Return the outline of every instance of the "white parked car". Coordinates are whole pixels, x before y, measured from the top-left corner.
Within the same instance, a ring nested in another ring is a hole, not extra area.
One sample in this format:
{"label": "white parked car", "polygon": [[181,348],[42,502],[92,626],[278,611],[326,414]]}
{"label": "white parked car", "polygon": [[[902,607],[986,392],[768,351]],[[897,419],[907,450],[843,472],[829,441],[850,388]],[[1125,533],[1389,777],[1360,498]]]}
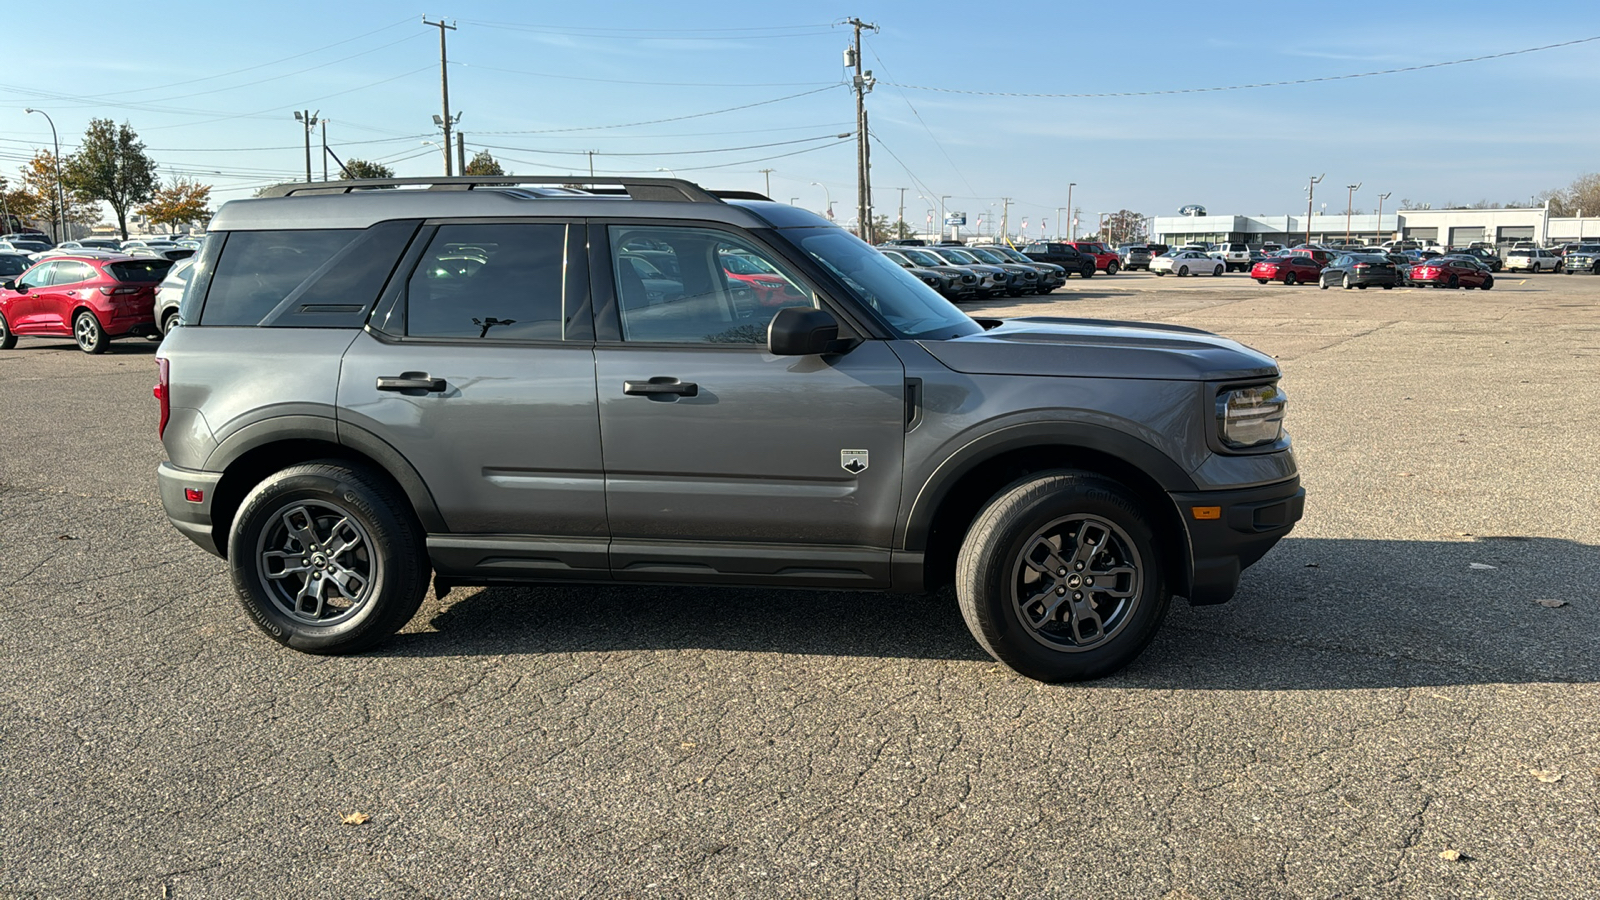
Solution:
{"label": "white parked car", "polygon": [[1179,249],[1152,260],[1150,270],[1160,277],[1172,272],[1178,276],[1208,274],[1219,276],[1223,274],[1225,267],[1224,261],[1208,256],[1204,251],[1188,249]]}
{"label": "white parked car", "polygon": [[1554,272],[1560,270],[1562,259],[1547,250],[1536,248],[1517,248],[1509,251],[1504,262],[1504,268],[1508,271],[1524,270],[1535,273],[1542,271]]}
{"label": "white parked car", "polygon": [[1240,242],[1225,242],[1217,245],[1215,250],[1208,254],[1213,258],[1222,260],[1227,270],[1249,271],[1252,265],[1250,248],[1248,244]]}

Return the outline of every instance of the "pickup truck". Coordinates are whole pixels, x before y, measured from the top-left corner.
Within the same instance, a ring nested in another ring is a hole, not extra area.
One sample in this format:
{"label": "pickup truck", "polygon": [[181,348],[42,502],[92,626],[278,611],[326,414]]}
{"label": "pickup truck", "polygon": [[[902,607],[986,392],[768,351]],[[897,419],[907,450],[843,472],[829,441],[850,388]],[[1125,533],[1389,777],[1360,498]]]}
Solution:
{"label": "pickup truck", "polygon": [[1021,252],[1034,261],[1050,263],[1063,267],[1066,275],[1078,274],[1081,278],[1091,278],[1098,268],[1096,258],[1077,249],[1073,244],[1056,242],[1035,242],[1024,246]]}

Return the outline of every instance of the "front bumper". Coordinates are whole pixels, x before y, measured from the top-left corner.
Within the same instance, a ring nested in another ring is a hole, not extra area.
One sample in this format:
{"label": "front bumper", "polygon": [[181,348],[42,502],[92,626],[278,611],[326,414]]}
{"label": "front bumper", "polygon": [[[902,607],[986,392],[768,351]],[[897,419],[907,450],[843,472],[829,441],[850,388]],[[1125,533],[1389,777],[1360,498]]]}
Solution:
{"label": "front bumper", "polygon": [[[167,461],[158,465],[157,478],[160,498],[164,509],[174,527],[201,548],[220,557],[226,555],[223,546],[219,545],[213,530],[211,507],[221,474],[178,468]],[[186,491],[199,491],[200,500],[195,501],[187,499]]]}
{"label": "front bumper", "polygon": [[1190,564],[1186,595],[1191,605],[1207,605],[1225,602],[1235,593],[1242,571],[1260,559],[1303,517],[1305,494],[1297,476],[1287,481],[1258,488],[1170,494],[1185,523],[1190,545]]}

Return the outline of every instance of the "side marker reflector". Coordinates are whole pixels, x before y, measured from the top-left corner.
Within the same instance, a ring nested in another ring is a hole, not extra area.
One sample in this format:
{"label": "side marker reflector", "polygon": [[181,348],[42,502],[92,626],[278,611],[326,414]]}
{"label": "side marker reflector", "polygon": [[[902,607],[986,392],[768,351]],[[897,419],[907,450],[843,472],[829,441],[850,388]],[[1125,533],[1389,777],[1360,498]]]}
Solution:
{"label": "side marker reflector", "polygon": [[1191,508],[1193,518],[1197,520],[1216,520],[1221,518],[1221,506],[1213,506],[1205,507],[1197,506]]}
{"label": "side marker reflector", "polygon": [[185,488],[184,493],[186,501],[194,503],[199,503],[204,501],[204,491],[192,488]]}

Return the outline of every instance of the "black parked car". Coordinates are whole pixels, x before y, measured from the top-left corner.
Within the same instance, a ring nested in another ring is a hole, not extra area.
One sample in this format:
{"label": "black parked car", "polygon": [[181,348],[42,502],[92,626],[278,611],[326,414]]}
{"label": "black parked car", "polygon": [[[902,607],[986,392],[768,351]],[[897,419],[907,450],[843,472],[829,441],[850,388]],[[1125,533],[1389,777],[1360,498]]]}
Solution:
{"label": "black parked car", "polygon": [[1404,276],[1394,262],[1382,254],[1343,254],[1336,257],[1322,272],[1319,278],[1319,287],[1325,290],[1335,283],[1341,284],[1344,289],[1359,288],[1364,289],[1370,285],[1377,285],[1387,290],[1404,283]]}
{"label": "black parked car", "polygon": [[1486,265],[1491,272],[1499,272],[1503,267],[1503,259],[1493,251],[1485,248],[1469,248],[1467,249],[1451,251],[1451,255],[1471,257]]}
{"label": "black parked car", "polygon": [[1031,260],[1050,263],[1062,266],[1068,275],[1077,274],[1084,278],[1093,278],[1097,268],[1095,257],[1082,252],[1068,243],[1052,242],[1037,242],[1026,245],[1021,252]]}

